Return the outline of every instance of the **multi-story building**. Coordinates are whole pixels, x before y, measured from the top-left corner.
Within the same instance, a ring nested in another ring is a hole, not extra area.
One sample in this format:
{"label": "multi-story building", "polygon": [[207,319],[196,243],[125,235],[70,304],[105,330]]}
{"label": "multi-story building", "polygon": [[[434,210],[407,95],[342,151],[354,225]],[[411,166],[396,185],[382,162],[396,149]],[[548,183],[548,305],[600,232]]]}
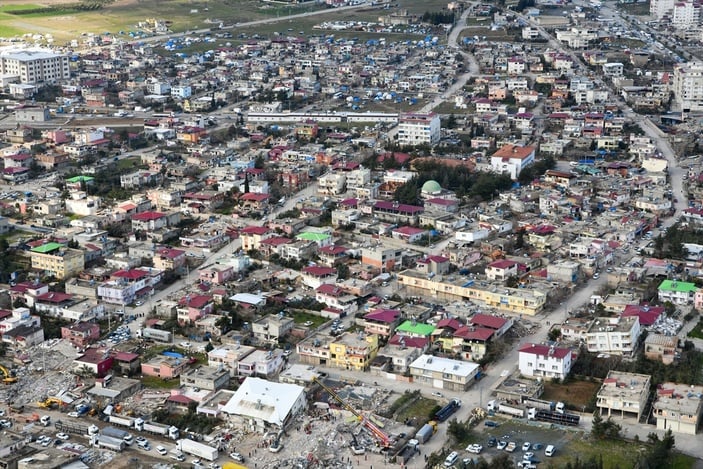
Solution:
{"label": "multi-story building", "polygon": [[440,389],[463,392],[467,390],[473,383],[480,369],[478,364],[471,362],[455,360],[441,357],[435,357],[431,355],[423,354],[410,364],[410,374],[413,378],[414,382]]}
{"label": "multi-story building", "polygon": [[281,350],[256,350],[239,361],[237,371],[237,376],[252,376],[254,375],[267,378],[277,374],[281,371],[285,363],[284,356]]}
{"label": "multi-story building", "polygon": [[597,394],[597,400],[596,405],[602,416],[606,411],[609,418],[614,412],[618,412],[623,419],[627,415],[636,417],[638,421],[646,409],[646,405],[649,395],[651,377],[648,375],[623,372],[611,370],[606,378]]}
{"label": "multi-story building", "polygon": [[418,145],[423,144],[434,145],[438,143],[440,139],[440,133],[441,127],[439,115],[433,113],[425,114],[418,114],[411,113],[401,115],[399,119],[398,130],[398,143],[401,145]]}
{"label": "multi-story building", "polygon": [[396,266],[400,266],[402,263],[402,249],[396,248],[386,248],[381,246],[379,247],[366,247],[362,248],[362,253],[361,264],[368,265],[376,268],[383,272],[392,272]]}
{"label": "multi-story building", "polygon": [[684,30],[700,26],[701,14],[701,6],[698,2],[688,1],[679,2],[674,3],[671,15],[671,23],[674,28]]}
{"label": "multi-story building", "polygon": [[17,50],[15,51],[0,52],[0,75],[5,76],[15,76],[19,78],[20,83],[27,84],[31,84],[44,82],[51,83],[70,78],[69,58],[67,55],[57,54],[50,51],[42,50]]}
{"label": "multi-story building", "polygon": [[695,435],[700,424],[703,413],[703,386],[667,382],[660,385],[657,390],[657,398],[653,405],[653,414],[657,421],[657,430],[670,430],[674,432]]}
{"label": "multi-story building", "polygon": [[231,377],[237,376],[239,361],[243,359],[250,354],[255,351],[255,347],[236,344],[226,344],[213,349],[208,354],[208,366],[218,368],[223,367],[229,371]]}
{"label": "multi-story building", "polygon": [[668,301],[676,305],[686,305],[692,303],[698,288],[694,283],[667,279],[662,281],[658,288],[658,300],[663,303]]}
{"label": "multi-story building", "polygon": [[676,357],[678,344],[678,337],[659,334],[649,333],[645,339],[645,347],[644,354],[647,359],[660,361],[666,365],[673,363]]}
{"label": "multi-story building", "polygon": [[527,146],[524,147],[510,144],[507,144],[496,151],[491,157],[491,167],[494,172],[501,173],[508,173],[512,179],[517,179],[521,171],[526,167],[534,162],[535,154],[535,147]]}
{"label": "multi-story building", "polygon": [[81,250],[68,248],[62,244],[54,242],[50,242],[31,249],[30,254],[33,269],[42,270],[48,275],[52,275],[58,279],[74,276],[84,269],[84,252]]}
{"label": "multi-story building", "polygon": [[542,345],[540,344],[529,343],[522,346],[519,350],[519,369],[522,375],[549,378],[564,379],[569,374],[572,364],[572,354],[570,349],[566,348]]}
{"label": "multi-story building", "polygon": [[240,235],[242,242],[242,250],[246,252],[259,249],[262,241],[274,236],[275,232],[266,227],[254,226],[248,226],[240,231]]}
{"label": "multi-story building", "polygon": [[609,317],[599,317],[594,320],[589,329],[586,335],[586,343],[588,352],[601,353],[608,353],[626,355],[632,355],[637,347],[637,342],[640,336],[641,330],[639,319],[637,316],[615,318]]}
{"label": "multi-story building", "polygon": [[659,20],[672,11],[674,6],[675,0],[650,0],[650,14]]}
{"label": "multi-story building", "polygon": [[255,338],[262,342],[271,343],[277,343],[287,335],[293,328],[295,323],[293,319],[282,315],[276,316],[268,315],[252,323],[252,332]]}
{"label": "multi-story building", "polygon": [[379,348],[378,340],[379,336],[375,334],[363,334],[345,333],[333,340],[329,345],[330,355],[328,366],[344,369],[349,369],[357,371],[364,371],[368,370],[371,362],[376,356]]}
{"label": "multi-story building", "polygon": [[402,317],[401,311],[396,309],[378,309],[369,313],[364,316],[364,331],[369,334],[376,334],[382,337],[390,338],[399,324]]}
{"label": "multi-story building", "polygon": [[230,374],[228,370],[223,368],[200,367],[186,371],[180,374],[180,382],[181,386],[189,386],[212,391],[220,389],[229,384]]}
{"label": "multi-story building", "polygon": [[321,176],[318,180],[318,193],[321,195],[338,195],[344,193],[346,190],[346,181],[347,177],[345,173],[341,172],[331,172]]}
{"label": "multi-story building", "polygon": [[672,87],[675,101],[678,106],[683,112],[699,111],[703,110],[703,62],[689,62],[684,64],[678,64],[674,66],[672,82]]}
{"label": "multi-story building", "polygon": [[76,347],[83,348],[96,341],[100,336],[100,328],[98,324],[95,323],[79,322],[61,328],[61,334],[62,338],[67,340]]}
{"label": "multi-story building", "polygon": [[188,368],[188,361],[186,360],[160,355],[158,355],[147,362],[141,364],[141,371],[143,375],[159,377],[163,379],[169,379],[178,377]]}

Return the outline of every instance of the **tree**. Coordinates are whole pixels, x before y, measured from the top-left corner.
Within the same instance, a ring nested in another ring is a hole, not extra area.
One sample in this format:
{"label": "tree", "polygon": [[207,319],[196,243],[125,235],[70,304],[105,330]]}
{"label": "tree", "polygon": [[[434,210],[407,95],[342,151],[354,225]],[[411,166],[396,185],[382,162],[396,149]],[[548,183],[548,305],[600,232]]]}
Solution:
{"label": "tree", "polygon": [[548,333],[548,339],[551,341],[558,341],[562,334],[560,328],[552,328]]}
{"label": "tree", "polygon": [[453,437],[456,443],[464,445],[471,439],[472,435],[471,428],[467,422],[459,422],[455,417],[449,421],[447,430],[447,434]]}
{"label": "tree", "polygon": [[250,192],[249,181],[248,173],[245,173],[244,192],[246,194]]}
{"label": "tree", "polygon": [[591,433],[593,437],[600,440],[611,439],[615,439],[619,438],[622,427],[613,421],[609,416],[607,420],[604,421],[599,411],[595,411],[592,423],[592,428]]}
{"label": "tree", "polygon": [[650,449],[638,463],[637,467],[644,469],[650,469],[666,467],[670,466],[671,451],[675,446],[675,439],[672,433],[671,429],[668,429],[661,440],[656,433],[650,433],[648,436],[648,441],[651,445]]}

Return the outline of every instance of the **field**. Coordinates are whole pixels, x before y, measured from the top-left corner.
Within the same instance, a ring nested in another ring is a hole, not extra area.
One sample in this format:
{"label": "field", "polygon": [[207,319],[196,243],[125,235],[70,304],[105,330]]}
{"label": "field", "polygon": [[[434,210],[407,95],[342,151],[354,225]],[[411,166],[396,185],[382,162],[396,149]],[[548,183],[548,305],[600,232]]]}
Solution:
{"label": "field", "polygon": [[[77,4],[71,0],[10,0],[11,2],[0,7],[0,37],[11,37],[26,34],[51,34],[58,42],[78,37],[83,33],[98,33],[109,32],[126,34],[137,29],[138,22],[153,18],[171,21],[170,29],[175,32],[211,27],[220,23],[232,24],[270,19],[324,9],[315,2],[291,5],[279,5],[256,0],[125,0],[105,1],[100,9],[88,11],[78,11],[70,6]],[[235,28],[235,32],[249,32],[263,34],[275,31],[285,31],[287,23],[295,31],[312,32],[312,26],[326,19],[352,19],[356,21],[377,21],[379,15],[386,14],[384,10],[363,6],[356,10],[339,12],[333,9],[329,10],[329,14],[259,25],[246,28]],[[399,8],[406,9],[412,14],[421,14],[427,11],[439,10],[446,6],[446,1],[432,0],[398,0]],[[352,34],[362,39],[366,33]],[[47,11],[47,6],[55,9]],[[13,14],[21,10],[23,14]]]}
{"label": "field", "polygon": [[587,406],[600,387],[600,383],[595,381],[592,382],[588,381],[573,380],[565,384],[555,384],[548,381],[545,382],[544,393],[541,397],[541,399],[554,402],[564,402],[569,407],[580,411],[583,407]]}

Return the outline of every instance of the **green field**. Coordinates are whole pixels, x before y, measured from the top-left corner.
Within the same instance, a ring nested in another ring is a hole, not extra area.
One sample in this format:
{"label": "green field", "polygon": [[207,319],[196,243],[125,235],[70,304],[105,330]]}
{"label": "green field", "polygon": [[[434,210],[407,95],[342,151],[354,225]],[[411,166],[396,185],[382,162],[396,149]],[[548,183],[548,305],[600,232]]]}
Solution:
{"label": "green field", "polygon": [[[7,4],[0,7],[0,36],[9,37],[25,34],[52,34],[56,40],[63,41],[78,37],[85,33],[121,32],[126,33],[139,31],[137,24],[149,18],[155,18],[171,22],[170,29],[175,32],[213,27],[220,23],[234,24],[282,17],[281,21],[274,24],[264,24],[249,28],[234,28],[234,32],[255,32],[262,35],[275,31],[285,32],[288,27],[296,31],[311,32],[314,24],[331,19],[352,19],[356,21],[377,21],[378,17],[391,11],[365,6],[349,11],[328,10],[329,14],[291,20],[284,19],[290,15],[305,13],[326,8],[314,2],[292,5],[279,5],[256,0],[210,0],[206,1],[188,0],[117,0],[113,3],[107,3],[99,10],[77,11],[69,6],[76,3],[69,0],[64,4],[67,8],[61,9],[62,3],[52,3],[53,11],[46,10],[47,5],[32,3]],[[427,11],[437,11],[447,6],[445,1],[398,0],[398,8],[407,9],[410,14],[421,14]],[[21,16],[11,12],[19,10],[26,10]],[[36,14],[25,12],[37,8]],[[353,34],[362,38],[365,33]]]}

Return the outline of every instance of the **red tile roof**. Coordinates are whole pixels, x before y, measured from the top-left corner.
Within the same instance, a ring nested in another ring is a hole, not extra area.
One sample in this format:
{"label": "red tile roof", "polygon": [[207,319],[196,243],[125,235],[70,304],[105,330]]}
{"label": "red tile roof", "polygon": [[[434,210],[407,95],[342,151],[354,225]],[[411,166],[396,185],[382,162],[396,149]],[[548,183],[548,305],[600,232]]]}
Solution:
{"label": "red tile roof", "polygon": [[132,216],[132,220],[143,221],[150,221],[159,219],[165,216],[163,213],[152,211],[145,212],[139,213]]}
{"label": "red tile roof", "polygon": [[502,328],[507,322],[507,320],[501,317],[482,314],[476,314],[468,321],[472,324],[489,328],[495,330]]}
{"label": "red tile roof", "polygon": [[389,344],[397,346],[401,346],[402,345],[409,348],[426,348],[429,342],[429,338],[425,337],[415,337],[401,336],[396,334],[389,340]]}
{"label": "red tile roof", "polygon": [[343,290],[335,285],[331,284],[323,284],[316,288],[316,292],[324,295],[333,296],[339,296],[345,294],[344,290]]}
{"label": "red tile roof", "polygon": [[[519,350],[519,352],[542,356],[550,356],[550,347],[545,345],[528,343],[522,346]],[[562,359],[571,353],[570,349],[558,347],[554,347],[551,356]]]}
{"label": "red tile roof", "polygon": [[135,269],[131,269],[129,270],[119,270],[113,273],[112,277],[122,278],[132,280],[137,280],[148,276],[148,272],[143,270]]}
{"label": "red tile roof", "polygon": [[337,269],[327,267],[319,266],[308,266],[303,269],[303,272],[317,277],[326,276],[332,275],[337,273]]}
{"label": "red tile roof", "polygon": [[481,327],[465,326],[455,331],[454,337],[459,337],[467,340],[488,341],[492,337],[495,332],[494,330]]}
{"label": "red tile roof", "polygon": [[59,303],[73,299],[73,295],[59,292],[49,292],[43,294],[36,297],[36,301],[43,302],[55,303]]}
{"label": "red tile roof", "polygon": [[664,313],[665,307],[659,307],[649,306],[647,303],[642,305],[627,305],[622,313],[621,317],[637,316],[641,325],[646,326],[653,325],[660,315]]}
{"label": "red tile roof", "polygon": [[270,231],[267,227],[259,226],[248,226],[246,227],[240,231],[241,234],[262,235]]}
{"label": "red tile roof", "polygon": [[372,321],[380,322],[385,323],[391,323],[397,319],[401,316],[401,311],[396,309],[380,309],[371,312],[365,315],[364,319]]}
{"label": "red tile roof", "polygon": [[190,295],[189,297],[187,296],[180,299],[179,302],[180,305],[186,305],[192,308],[200,309],[202,308],[212,301],[211,296],[205,295]]}

